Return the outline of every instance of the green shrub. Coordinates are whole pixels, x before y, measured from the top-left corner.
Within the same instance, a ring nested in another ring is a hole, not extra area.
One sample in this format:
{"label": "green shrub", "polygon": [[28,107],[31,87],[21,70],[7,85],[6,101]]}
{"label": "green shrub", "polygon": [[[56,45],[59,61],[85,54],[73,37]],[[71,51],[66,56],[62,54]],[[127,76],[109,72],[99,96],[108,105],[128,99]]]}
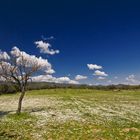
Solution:
{"label": "green shrub", "polygon": [[0,85],[0,94],[11,93],[16,93],[18,90],[17,86],[13,84],[3,83]]}

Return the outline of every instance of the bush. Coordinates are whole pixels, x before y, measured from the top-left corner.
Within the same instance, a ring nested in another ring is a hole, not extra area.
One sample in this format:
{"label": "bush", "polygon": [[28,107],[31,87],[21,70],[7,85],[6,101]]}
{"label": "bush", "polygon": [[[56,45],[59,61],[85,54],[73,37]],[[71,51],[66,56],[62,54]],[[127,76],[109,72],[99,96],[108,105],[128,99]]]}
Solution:
{"label": "bush", "polygon": [[0,94],[9,93],[16,93],[18,90],[17,86],[13,84],[3,83],[1,83],[0,88]]}

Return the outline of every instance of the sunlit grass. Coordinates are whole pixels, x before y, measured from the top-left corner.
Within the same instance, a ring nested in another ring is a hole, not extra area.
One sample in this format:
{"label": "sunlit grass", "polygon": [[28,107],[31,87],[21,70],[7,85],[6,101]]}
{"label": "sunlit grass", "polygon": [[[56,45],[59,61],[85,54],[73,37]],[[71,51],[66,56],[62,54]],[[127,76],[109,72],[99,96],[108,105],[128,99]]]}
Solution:
{"label": "sunlit grass", "polygon": [[22,140],[44,140],[48,139],[53,140],[98,140],[100,139],[105,140],[140,140],[140,90],[132,91],[103,91],[99,90],[79,89],[50,89],[48,90],[42,90],[28,91],[23,103],[23,113],[19,116],[14,114],[17,106],[18,94],[14,95],[4,95],[0,96],[0,110],[2,113],[0,120],[0,140],[13,140],[17,139]]}

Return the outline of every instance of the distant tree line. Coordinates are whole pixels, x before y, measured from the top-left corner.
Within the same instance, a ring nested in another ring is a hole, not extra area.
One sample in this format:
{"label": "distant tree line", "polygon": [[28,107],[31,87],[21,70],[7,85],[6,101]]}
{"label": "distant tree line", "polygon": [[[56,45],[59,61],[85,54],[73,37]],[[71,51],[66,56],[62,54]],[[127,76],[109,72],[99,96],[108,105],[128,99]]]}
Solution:
{"label": "distant tree line", "polygon": [[[25,90],[33,90],[50,89],[63,88],[80,89],[87,89],[104,90],[112,90],[116,91],[123,90],[133,90],[140,89],[140,85],[120,85],[122,84],[118,85],[110,85],[106,86],[100,85],[96,86],[82,85],[65,84],[52,83],[42,82],[29,82],[27,86],[27,89]],[[13,84],[5,82],[0,82],[0,94],[16,93],[21,91],[20,90],[19,87],[15,84]]]}

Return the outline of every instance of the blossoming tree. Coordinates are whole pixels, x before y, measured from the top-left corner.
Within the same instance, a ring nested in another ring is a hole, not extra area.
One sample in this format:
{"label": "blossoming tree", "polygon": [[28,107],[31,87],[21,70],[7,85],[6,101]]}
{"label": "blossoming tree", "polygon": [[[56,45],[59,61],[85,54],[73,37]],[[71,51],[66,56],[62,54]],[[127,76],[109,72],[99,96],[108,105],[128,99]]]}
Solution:
{"label": "blossoming tree", "polygon": [[[22,105],[22,101],[24,97],[26,89],[27,84],[31,77],[34,73],[39,71],[47,73],[51,73],[51,75],[54,71],[52,68],[51,64],[49,63],[47,59],[43,59],[42,57],[37,57],[34,55],[27,54],[26,52],[22,51],[18,48],[17,47],[13,47],[9,54],[6,52],[4,52],[0,51],[0,79],[4,81],[12,82],[17,84],[20,90],[20,95],[18,103],[17,114],[20,114],[21,112]],[[46,47],[48,47],[47,45]]]}

